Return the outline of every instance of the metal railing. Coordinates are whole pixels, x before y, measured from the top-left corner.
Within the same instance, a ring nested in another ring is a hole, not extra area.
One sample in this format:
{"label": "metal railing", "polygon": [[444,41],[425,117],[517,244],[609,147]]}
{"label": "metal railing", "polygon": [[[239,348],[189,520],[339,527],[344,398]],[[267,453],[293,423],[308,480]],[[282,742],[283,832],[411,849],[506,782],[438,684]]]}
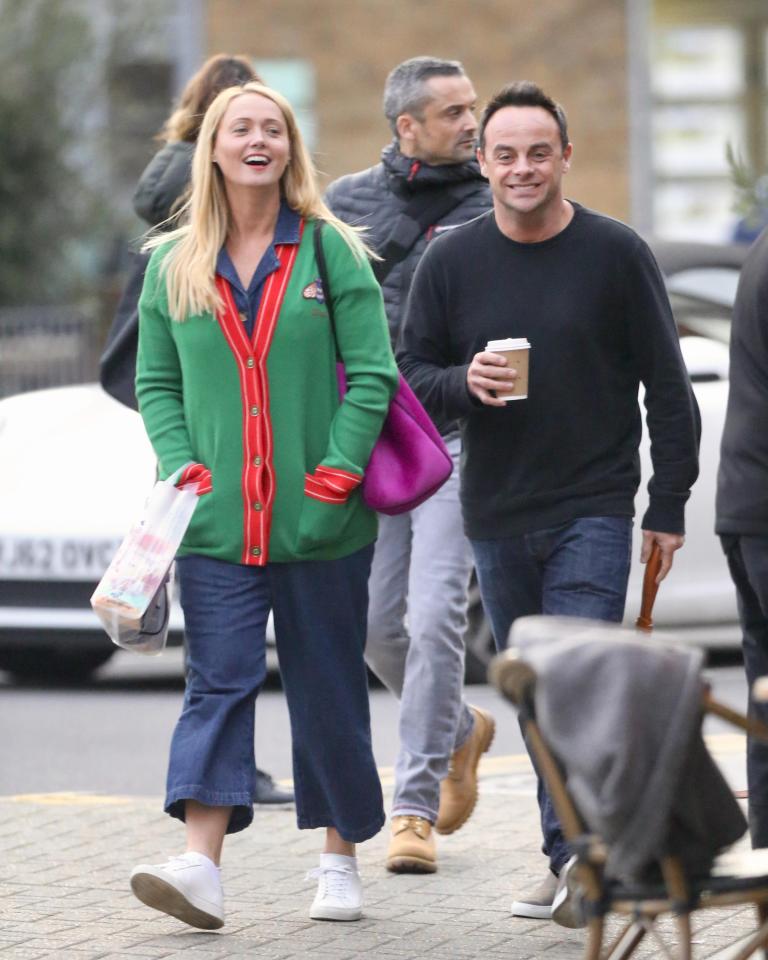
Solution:
{"label": "metal railing", "polygon": [[103,345],[103,334],[98,321],[97,310],[79,306],[27,306],[0,309],[0,397],[42,388],[88,382],[98,378],[98,361]]}

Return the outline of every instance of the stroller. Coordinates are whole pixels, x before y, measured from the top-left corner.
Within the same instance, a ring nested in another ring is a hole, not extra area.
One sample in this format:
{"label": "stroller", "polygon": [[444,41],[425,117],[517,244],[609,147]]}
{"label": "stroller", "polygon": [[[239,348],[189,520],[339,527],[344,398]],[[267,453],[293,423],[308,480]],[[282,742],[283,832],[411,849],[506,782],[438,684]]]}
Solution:
{"label": "stroller", "polygon": [[[768,851],[729,850],[746,832],[747,824],[738,802],[708,752],[702,736],[702,717],[708,710],[745,728],[747,719],[712,700],[701,672],[702,652],[686,647],[665,646],[617,626],[577,619],[538,616],[521,618],[513,626],[509,649],[495,658],[489,675],[496,688],[519,709],[533,763],[545,783],[574,856],[568,883],[579,903],[587,929],[584,960],[626,960],[647,936],[657,941],[660,956],[692,960],[692,914],[705,908],[753,903],[758,927],[745,941],[739,940],[733,960],[745,960],[768,945]],[[677,934],[676,953],[666,945],[655,921],[665,915],[674,917]],[[604,943],[611,914],[623,919],[610,943]]]}

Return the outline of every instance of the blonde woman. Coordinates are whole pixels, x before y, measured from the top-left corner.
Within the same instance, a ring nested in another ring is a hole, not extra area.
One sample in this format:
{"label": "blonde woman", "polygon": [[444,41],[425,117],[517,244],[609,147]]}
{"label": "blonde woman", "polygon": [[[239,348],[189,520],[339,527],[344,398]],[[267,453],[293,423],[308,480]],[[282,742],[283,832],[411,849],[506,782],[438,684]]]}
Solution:
{"label": "blonde woman", "polygon": [[175,108],[166,121],[156,139],[163,141],[164,145],[154,156],[140,176],[133,198],[134,211],[152,227],[162,223],[167,229],[176,224],[167,222],[182,203],[189,184],[191,164],[197,139],[205,112],[219,92],[230,87],[260,80],[248,58],[240,55],[216,54],[207,59],[186,85]]}
{"label": "blonde woman", "polygon": [[[187,225],[156,239],[140,303],[140,332],[136,387],[141,412],[164,477],[188,463],[181,482],[199,481],[202,496],[179,553],[178,570],[189,648],[189,672],[184,707],[172,739],[165,810],[186,824],[186,852],[161,865],[140,865],[131,874],[132,890],[143,902],[199,928],[219,928],[225,919],[219,865],[225,835],[246,828],[252,820],[254,701],[265,677],[264,627],[272,609],[283,682],[291,719],[298,827],[326,829],[318,871],[318,890],[309,912],[312,919],[355,920],[361,916],[362,896],[354,846],[376,834],[384,823],[381,790],[372,753],[364,659],[368,578],[377,520],[360,498],[358,487],[397,382],[380,292],[357,235],[333,217],[321,201],[314,170],[290,106],[280,94],[256,82],[222,91],[205,114],[194,156]],[[313,248],[313,232],[324,221],[323,241],[336,319],[336,339],[331,330]],[[340,403],[335,368],[337,348],[346,368],[348,391]]]}

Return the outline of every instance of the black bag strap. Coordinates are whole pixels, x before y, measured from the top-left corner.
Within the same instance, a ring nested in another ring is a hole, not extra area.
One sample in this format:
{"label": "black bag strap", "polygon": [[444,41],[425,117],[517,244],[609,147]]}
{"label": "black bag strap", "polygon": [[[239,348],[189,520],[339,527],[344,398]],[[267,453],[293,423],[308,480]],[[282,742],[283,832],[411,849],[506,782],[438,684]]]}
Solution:
{"label": "black bag strap", "polygon": [[378,252],[382,259],[371,264],[378,283],[382,284],[393,268],[405,258],[420,237],[434,224],[438,222],[466,198],[480,188],[482,182],[473,180],[457,184],[449,188],[437,188],[424,190],[412,198],[397,218],[391,231]]}
{"label": "black bag strap", "polygon": [[322,229],[325,222],[318,218],[314,223],[314,234],[313,238],[315,258],[318,266],[324,300],[328,314],[333,337],[336,344],[336,351],[338,356],[338,342],[336,336],[336,330],[330,283],[328,276],[327,264],[322,243]]}

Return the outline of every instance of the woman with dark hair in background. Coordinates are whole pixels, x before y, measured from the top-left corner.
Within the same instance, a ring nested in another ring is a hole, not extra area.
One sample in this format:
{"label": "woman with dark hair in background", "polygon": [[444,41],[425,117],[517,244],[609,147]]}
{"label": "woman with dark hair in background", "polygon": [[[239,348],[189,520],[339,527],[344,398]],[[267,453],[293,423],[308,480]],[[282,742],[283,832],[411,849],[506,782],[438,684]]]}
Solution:
{"label": "woman with dark hair in background", "polygon": [[[204,114],[213,99],[224,89],[260,79],[246,56],[217,54],[207,60],[185,86],[174,109],[155,139],[165,142],[141,174],[133,198],[134,210],[150,227],[168,231],[176,225],[173,216],[181,206],[189,186],[193,153]],[[137,405],[134,387],[138,333],[138,303],[148,259],[147,253],[130,251],[127,282],[117,308],[100,361],[99,379],[104,390],[119,402],[136,410]],[[277,795],[272,780],[264,779],[265,796]],[[283,794],[277,802],[290,801],[290,795]]]}

